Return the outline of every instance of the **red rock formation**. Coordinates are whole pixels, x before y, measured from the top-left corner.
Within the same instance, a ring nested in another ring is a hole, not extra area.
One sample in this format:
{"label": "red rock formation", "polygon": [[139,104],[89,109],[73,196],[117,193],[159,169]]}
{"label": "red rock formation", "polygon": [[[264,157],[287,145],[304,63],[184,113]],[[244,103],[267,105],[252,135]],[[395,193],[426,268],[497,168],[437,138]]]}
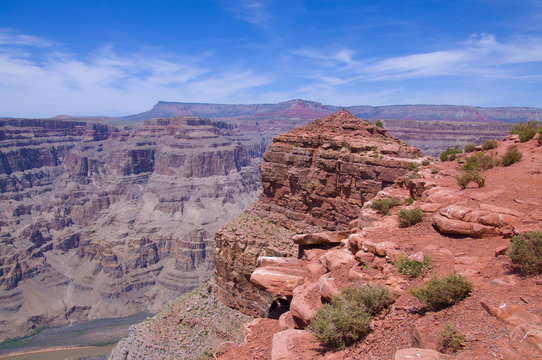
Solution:
{"label": "red rock formation", "polygon": [[216,289],[223,302],[252,315],[266,315],[273,297],[270,293],[256,288],[250,283],[249,278],[256,265],[259,256],[289,256],[297,254],[297,248],[292,245],[290,237],[296,233],[323,230],[345,230],[353,219],[357,218],[364,202],[371,198],[384,187],[394,182],[396,178],[406,173],[408,165],[420,152],[387,134],[385,130],[355,117],[344,109],[326,118],[317,120],[303,127],[276,137],[264,155],[264,160],[260,167],[263,190],[258,201],[249,208],[243,218],[236,220],[217,232],[215,242]]}

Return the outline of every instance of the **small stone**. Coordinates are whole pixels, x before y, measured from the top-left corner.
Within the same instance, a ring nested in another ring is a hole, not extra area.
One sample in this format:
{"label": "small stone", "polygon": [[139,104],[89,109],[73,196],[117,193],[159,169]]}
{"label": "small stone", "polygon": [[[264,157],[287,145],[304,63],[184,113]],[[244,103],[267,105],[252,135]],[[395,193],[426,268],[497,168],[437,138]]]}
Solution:
{"label": "small stone", "polygon": [[502,255],[504,255],[506,252],[508,247],[506,246],[501,246],[496,248],[494,254],[495,252],[495,257]]}

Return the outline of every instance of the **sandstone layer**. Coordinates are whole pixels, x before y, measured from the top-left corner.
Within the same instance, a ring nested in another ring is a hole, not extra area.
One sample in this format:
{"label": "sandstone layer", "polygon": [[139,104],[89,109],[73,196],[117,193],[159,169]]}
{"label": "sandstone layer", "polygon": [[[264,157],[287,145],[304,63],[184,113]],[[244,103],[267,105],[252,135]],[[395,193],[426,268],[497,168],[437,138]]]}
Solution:
{"label": "sandstone layer", "polygon": [[276,137],[265,153],[260,168],[263,190],[257,202],[250,206],[244,215],[219,230],[215,237],[216,291],[223,302],[250,315],[267,315],[274,297],[270,293],[254,287],[250,282],[250,276],[260,256],[297,256],[298,250],[289,240],[293,234],[311,231],[347,229],[349,223],[357,217],[364,203],[385,187],[393,183],[396,178],[405,174],[409,163],[420,161],[413,158],[420,156],[418,150],[389,135],[385,130],[356,117],[344,109],[326,118],[319,119],[307,125]]}
{"label": "sandstone layer", "polygon": [[0,124],[0,222],[1,226],[0,241],[0,338],[19,335],[34,327],[90,318],[123,316],[142,311],[157,312],[171,299],[198,286],[213,273],[213,233],[252,201],[260,188],[257,164],[263,149],[262,138],[247,139],[228,124],[193,117],[189,118],[153,119],[135,129],[121,128],[100,124],[54,120],[3,120]]}

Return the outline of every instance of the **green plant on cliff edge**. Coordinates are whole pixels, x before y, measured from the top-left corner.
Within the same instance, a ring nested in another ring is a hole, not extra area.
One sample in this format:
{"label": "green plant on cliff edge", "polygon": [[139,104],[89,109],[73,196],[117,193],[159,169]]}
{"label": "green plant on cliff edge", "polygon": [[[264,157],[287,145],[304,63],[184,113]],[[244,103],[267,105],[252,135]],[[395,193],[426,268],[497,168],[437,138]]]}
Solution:
{"label": "green plant on cliff edge", "polygon": [[427,256],[424,256],[423,262],[418,261],[410,259],[407,255],[401,255],[394,263],[401,274],[402,274],[412,278],[417,278],[422,272],[431,268],[431,258]]}
{"label": "green plant on cliff edge", "polygon": [[410,290],[410,293],[421,302],[426,304],[430,310],[435,311],[441,310],[455,304],[470,295],[472,288],[472,283],[460,275],[455,274],[451,274],[440,278],[434,277],[424,285]]}
{"label": "green plant on cliff edge", "polygon": [[457,352],[460,349],[464,347],[465,336],[460,333],[459,332],[454,324],[447,322],[442,330],[439,334],[437,339],[438,345],[438,350],[443,353],[447,353],[449,354]]}
{"label": "green plant on cliff edge", "polygon": [[458,154],[462,153],[462,151],[459,147],[459,145],[457,145],[453,147],[454,148],[449,147],[443,152],[439,155],[441,161],[451,161],[455,160],[456,156],[456,154]]}
{"label": "green plant on cliff edge", "polygon": [[511,134],[515,134],[519,135],[520,142],[526,142],[532,139],[535,135],[539,127],[541,127],[542,123],[532,120],[525,123],[521,122],[515,126],[510,132]]}
{"label": "green plant on cliff edge", "polygon": [[389,215],[390,213],[390,209],[394,207],[394,206],[398,206],[401,202],[401,200],[397,197],[392,197],[390,198],[385,198],[381,199],[373,200],[371,204],[371,208],[374,209],[378,210],[380,212],[385,215]]}
{"label": "green plant on cliff edge", "polygon": [[401,209],[398,214],[399,222],[400,227],[404,228],[405,227],[409,227],[418,223],[422,221],[423,217],[423,213],[421,209]]}
{"label": "green plant on cliff edge", "polygon": [[513,262],[523,274],[538,274],[542,273],[542,231],[536,231],[514,236],[511,241],[510,245],[507,252]]}
{"label": "green plant on cliff edge", "polygon": [[511,165],[521,160],[522,156],[522,154],[517,148],[513,148],[511,149],[510,149],[502,156],[501,161],[502,165],[506,167]]}
{"label": "green plant on cliff edge", "polygon": [[370,331],[370,323],[373,317],[385,308],[391,305],[393,302],[386,287],[369,284],[361,288],[346,288],[339,294],[333,297],[330,303],[322,305],[317,311],[308,328],[320,342],[332,348],[343,348],[366,336]]}
{"label": "green plant on cliff edge", "polygon": [[485,179],[480,172],[476,171],[469,171],[465,172],[460,175],[456,175],[455,177],[459,186],[463,189],[465,189],[471,182],[475,182],[478,186],[479,188],[485,186]]}

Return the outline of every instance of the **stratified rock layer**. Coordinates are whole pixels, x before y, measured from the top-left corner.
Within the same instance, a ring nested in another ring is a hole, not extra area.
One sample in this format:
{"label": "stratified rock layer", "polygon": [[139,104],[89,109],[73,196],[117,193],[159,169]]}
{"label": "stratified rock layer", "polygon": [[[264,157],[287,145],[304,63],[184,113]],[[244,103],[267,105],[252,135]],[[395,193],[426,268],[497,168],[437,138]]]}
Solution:
{"label": "stratified rock layer", "polygon": [[247,139],[230,125],[199,118],[152,119],[134,130],[98,124],[52,120],[3,120],[0,124],[0,225],[0,338],[22,334],[32,327],[92,318],[122,316],[145,310],[156,312],[171,299],[201,284],[212,272],[212,233],[255,199],[259,186],[257,165],[263,146],[260,139]]}
{"label": "stratified rock layer", "polygon": [[392,184],[396,178],[405,174],[409,163],[419,155],[419,151],[387,134],[385,130],[356,117],[345,110],[341,111],[283,135],[276,136],[264,155],[260,168],[263,191],[258,201],[248,208],[246,214],[219,230],[215,238],[216,290],[223,302],[250,315],[265,315],[274,297],[270,293],[254,287],[250,282],[250,276],[260,256],[297,256],[297,248],[291,241],[291,236],[297,233],[347,229],[350,222],[358,216],[363,204],[386,186]]}

